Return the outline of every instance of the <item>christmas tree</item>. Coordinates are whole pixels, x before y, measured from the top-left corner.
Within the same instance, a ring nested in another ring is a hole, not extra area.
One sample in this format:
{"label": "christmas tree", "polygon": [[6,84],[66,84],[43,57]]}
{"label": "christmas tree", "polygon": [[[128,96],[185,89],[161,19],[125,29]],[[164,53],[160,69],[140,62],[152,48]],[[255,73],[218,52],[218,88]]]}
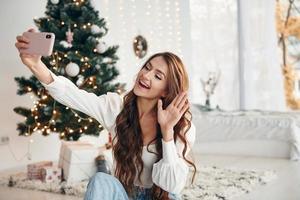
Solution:
{"label": "christmas tree", "polygon": [[[42,61],[46,64],[51,71],[58,75],[66,76],[69,79],[81,89],[100,95],[110,92],[123,92],[124,84],[116,83],[112,83],[119,73],[115,66],[118,59],[116,55],[118,46],[114,46],[108,47],[102,39],[108,32],[105,20],[99,17],[99,13],[94,8],[89,0],[48,0],[46,8],[45,17],[34,19],[35,24],[41,32],[50,32],[54,33],[56,37],[52,55],[48,57],[42,57]],[[19,86],[17,93],[19,95],[24,95],[30,93],[35,97],[33,108],[18,107],[14,109],[15,112],[25,117],[25,121],[16,125],[20,135],[28,136],[36,131],[40,132],[44,135],[48,135],[54,132],[59,133],[61,138],[68,140],[77,140],[82,134],[97,135],[104,129],[96,120],[84,114],[63,105],[51,98],[45,89],[35,77],[31,76],[30,78],[20,77],[16,77],[15,79]]]}

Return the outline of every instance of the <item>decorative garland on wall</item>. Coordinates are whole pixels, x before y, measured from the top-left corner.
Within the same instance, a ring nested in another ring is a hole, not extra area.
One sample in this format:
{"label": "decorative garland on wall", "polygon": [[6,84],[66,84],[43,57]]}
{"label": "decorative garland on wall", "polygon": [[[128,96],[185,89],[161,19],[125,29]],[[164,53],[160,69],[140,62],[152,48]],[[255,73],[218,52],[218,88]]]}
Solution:
{"label": "decorative garland on wall", "polygon": [[300,109],[300,98],[295,95],[295,83],[298,79],[295,68],[296,63],[299,62],[300,56],[300,51],[296,58],[288,51],[288,47],[294,44],[289,40],[292,38],[300,43],[300,5],[296,4],[295,0],[277,0],[276,17],[276,22],[277,22],[276,26],[279,37],[278,43],[282,51],[282,72],[284,76],[284,84],[286,100],[287,106],[293,109]]}

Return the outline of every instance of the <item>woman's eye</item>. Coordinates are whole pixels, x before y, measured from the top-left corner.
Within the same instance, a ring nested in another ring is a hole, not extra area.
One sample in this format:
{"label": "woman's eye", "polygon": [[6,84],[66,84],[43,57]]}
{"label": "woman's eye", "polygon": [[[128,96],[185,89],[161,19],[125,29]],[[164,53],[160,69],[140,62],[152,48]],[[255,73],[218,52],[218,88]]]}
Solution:
{"label": "woman's eye", "polygon": [[155,74],[155,78],[160,79],[158,80],[162,80],[160,76],[156,75]]}
{"label": "woman's eye", "polygon": [[146,65],[145,68],[146,70],[150,70],[149,66]]}

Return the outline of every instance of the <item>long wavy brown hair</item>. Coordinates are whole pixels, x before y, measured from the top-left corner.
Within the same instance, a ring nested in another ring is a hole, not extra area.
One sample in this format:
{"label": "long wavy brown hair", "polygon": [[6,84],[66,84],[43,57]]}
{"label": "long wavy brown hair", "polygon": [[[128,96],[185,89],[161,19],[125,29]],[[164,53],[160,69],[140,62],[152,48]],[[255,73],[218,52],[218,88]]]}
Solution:
{"label": "long wavy brown hair", "polygon": [[[123,108],[116,120],[116,127],[115,129],[116,135],[113,141],[113,152],[116,163],[115,176],[120,180],[129,196],[133,195],[133,189],[135,177],[138,176],[138,180],[141,181],[141,175],[144,169],[142,157],[143,147],[143,141],[139,119],[137,103],[137,97],[132,90],[124,96],[124,103]],[[181,91],[187,91],[189,87],[188,75],[180,58],[172,53],[168,52],[164,52],[155,54],[148,59],[143,66],[143,67],[154,58],[160,56],[164,59],[167,64],[169,73],[167,75],[167,96],[163,98],[163,109],[165,109]],[[196,171],[196,167],[194,163],[186,158],[186,153],[188,146],[187,137],[186,135],[191,125],[192,115],[188,108],[174,128],[174,138],[175,142],[178,140],[185,145],[182,154],[182,158],[193,167],[194,171],[192,181],[194,181]],[[157,154],[157,163],[162,157],[162,133],[159,124],[157,123],[157,130],[156,138],[148,144],[147,149],[149,152]],[[168,199],[168,192],[154,184],[152,188],[152,199]],[[155,139],[156,143],[156,152],[151,152],[148,147]]]}

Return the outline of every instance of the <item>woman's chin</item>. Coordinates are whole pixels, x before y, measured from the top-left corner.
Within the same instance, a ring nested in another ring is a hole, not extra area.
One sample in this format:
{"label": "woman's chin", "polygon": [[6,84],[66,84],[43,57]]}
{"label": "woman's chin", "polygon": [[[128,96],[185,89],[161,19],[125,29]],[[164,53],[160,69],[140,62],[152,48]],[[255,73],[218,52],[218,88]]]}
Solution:
{"label": "woman's chin", "polygon": [[136,96],[143,97],[148,97],[149,96],[149,92],[141,89],[137,87],[134,87],[133,92]]}
{"label": "woman's chin", "polygon": [[134,87],[133,92],[136,96],[140,96],[140,92],[138,88]]}

